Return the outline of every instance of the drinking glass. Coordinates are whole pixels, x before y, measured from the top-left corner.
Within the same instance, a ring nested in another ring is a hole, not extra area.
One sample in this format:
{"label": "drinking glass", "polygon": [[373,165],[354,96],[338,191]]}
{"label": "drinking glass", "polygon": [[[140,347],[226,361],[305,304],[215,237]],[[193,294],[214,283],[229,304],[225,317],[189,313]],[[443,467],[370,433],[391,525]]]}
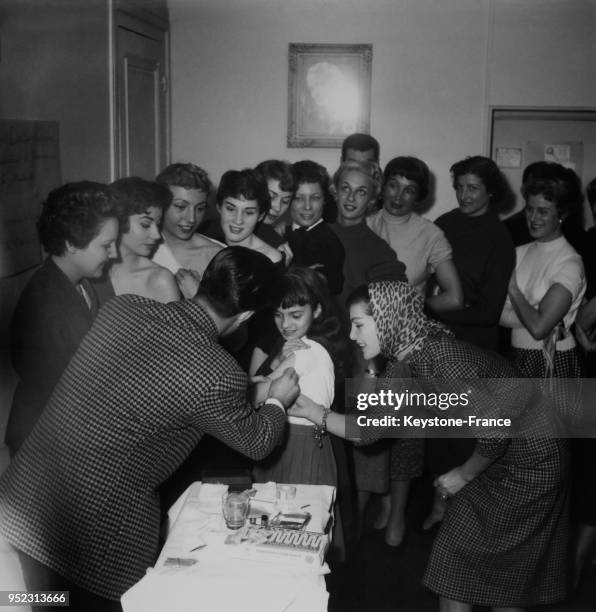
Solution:
{"label": "drinking glass", "polygon": [[232,492],[224,494],[222,501],[222,509],[224,518],[226,525],[229,529],[239,529],[243,527],[249,514],[250,504],[250,497],[244,492]]}

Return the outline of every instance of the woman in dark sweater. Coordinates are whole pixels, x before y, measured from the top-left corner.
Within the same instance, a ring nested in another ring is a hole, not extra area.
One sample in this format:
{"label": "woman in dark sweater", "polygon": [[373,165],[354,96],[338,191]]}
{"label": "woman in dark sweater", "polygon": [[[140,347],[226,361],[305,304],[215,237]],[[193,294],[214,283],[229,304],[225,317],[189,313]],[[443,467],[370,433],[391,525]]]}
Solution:
{"label": "woman in dark sweater", "polygon": [[497,215],[496,208],[508,192],[506,180],[494,162],[488,158],[476,156],[459,161],[451,167],[453,183],[459,207],[439,217],[435,222],[443,231],[453,250],[453,259],[461,282],[464,295],[464,309],[441,313],[437,315],[455,334],[457,338],[493,350],[497,349],[499,340],[498,325],[501,312],[507,295],[507,288],[515,262],[515,252],[509,233]]}

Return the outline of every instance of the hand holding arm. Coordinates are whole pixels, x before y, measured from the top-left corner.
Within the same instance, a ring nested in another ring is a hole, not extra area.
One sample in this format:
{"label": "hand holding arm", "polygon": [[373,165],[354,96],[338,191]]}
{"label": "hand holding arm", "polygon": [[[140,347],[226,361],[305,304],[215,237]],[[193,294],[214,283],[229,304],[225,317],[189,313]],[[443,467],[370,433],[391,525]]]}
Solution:
{"label": "hand holding arm", "polygon": [[311,348],[301,339],[288,340],[290,341],[285,342],[279,355],[278,355],[272,360],[271,365],[272,370],[277,370],[283,362],[293,357],[295,351],[300,350],[307,349]]}
{"label": "hand holding arm", "polygon": [[298,376],[293,368],[287,368],[280,377],[272,381],[269,390],[269,397],[279,400],[286,408],[292,405],[300,393],[298,382]]}
{"label": "hand holding arm", "polygon": [[294,255],[288,243],[289,242],[285,242],[279,246],[278,249],[283,256],[285,256],[284,262],[286,267],[289,267],[294,257]]}
{"label": "hand holding arm", "polygon": [[464,464],[456,467],[444,474],[438,477],[434,482],[434,486],[444,495],[453,496],[486,469],[495,459],[486,457],[475,451]]}
{"label": "hand holding arm", "polygon": [[508,294],[515,312],[525,327],[535,340],[541,340],[547,337],[563,318],[571,306],[572,296],[569,290],[559,283],[553,284],[546,293],[536,308],[530,304],[520,289],[513,273],[508,288]]}
{"label": "hand holding arm", "polygon": [[[288,415],[305,418],[317,425],[321,425],[325,410],[323,406],[315,402],[305,395],[300,394],[293,405],[288,411]],[[329,412],[326,421],[327,431],[332,434],[345,439],[346,437],[346,422],[345,415],[333,412]]]}

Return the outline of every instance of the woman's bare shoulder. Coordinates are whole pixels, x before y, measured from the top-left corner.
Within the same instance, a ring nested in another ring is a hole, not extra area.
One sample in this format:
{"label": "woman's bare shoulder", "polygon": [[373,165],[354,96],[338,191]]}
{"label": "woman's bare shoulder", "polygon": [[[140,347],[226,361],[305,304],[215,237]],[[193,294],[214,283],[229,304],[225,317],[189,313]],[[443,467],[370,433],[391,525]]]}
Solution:
{"label": "woman's bare shoulder", "polygon": [[174,301],[180,299],[180,295],[177,283],[175,277],[168,269],[151,262],[153,264],[147,272],[146,284],[148,291],[153,299],[164,302]]}
{"label": "woman's bare shoulder", "polygon": [[226,245],[216,240],[199,233],[195,233],[192,238],[192,244],[194,248],[200,248],[213,249],[214,251],[218,251],[226,247]]}

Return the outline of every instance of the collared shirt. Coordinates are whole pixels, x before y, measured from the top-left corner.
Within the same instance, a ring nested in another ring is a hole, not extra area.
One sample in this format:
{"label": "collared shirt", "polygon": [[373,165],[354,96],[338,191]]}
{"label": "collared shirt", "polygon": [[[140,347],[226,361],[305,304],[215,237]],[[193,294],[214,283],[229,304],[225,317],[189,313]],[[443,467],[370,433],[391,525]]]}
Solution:
{"label": "collared shirt", "polygon": [[294,231],[302,229],[307,232],[312,230],[312,229],[316,227],[323,222],[322,218],[315,223],[310,226],[306,227],[298,225],[297,223],[293,222],[291,227],[292,231]]}
{"label": "collared shirt", "polygon": [[191,300],[163,304],[134,295],[120,295],[106,304],[63,375],[37,425],[10,466],[0,479],[0,530],[13,545],[89,591],[114,600],[144,576],[147,567],[154,564],[158,551],[160,512],[157,487],[180,465],[206,432],[230,446],[256,460],[264,457],[273,449],[283,431],[287,419],[278,406],[265,405],[256,413],[246,400],[247,377],[233,358],[218,344],[216,324],[202,307]]}

